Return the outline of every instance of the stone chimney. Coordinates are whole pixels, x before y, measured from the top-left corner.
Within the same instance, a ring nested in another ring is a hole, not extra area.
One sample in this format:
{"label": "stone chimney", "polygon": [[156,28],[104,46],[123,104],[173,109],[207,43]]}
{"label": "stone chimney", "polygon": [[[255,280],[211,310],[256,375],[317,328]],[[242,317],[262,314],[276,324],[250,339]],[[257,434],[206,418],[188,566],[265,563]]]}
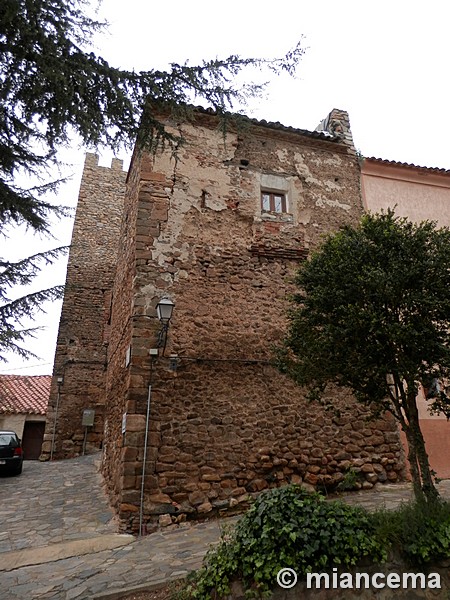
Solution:
{"label": "stone chimney", "polygon": [[346,111],[338,109],[333,109],[326,118],[322,120],[315,130],[315,131],[328,133],[331,135],[340,137],[345,144],[347,144],[349,153],[356,155],[356,150],[354,144],[350,126],[349,116]]}

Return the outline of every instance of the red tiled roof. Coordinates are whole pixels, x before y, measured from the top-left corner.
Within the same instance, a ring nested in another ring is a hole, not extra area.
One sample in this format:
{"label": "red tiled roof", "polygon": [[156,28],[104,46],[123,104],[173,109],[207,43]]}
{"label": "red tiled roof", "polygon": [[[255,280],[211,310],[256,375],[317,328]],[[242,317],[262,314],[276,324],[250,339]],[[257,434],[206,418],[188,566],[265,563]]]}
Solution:
{"label": "red tiled roof", "polygon": [[[338,143],[342,142],[342,136],[333,134],[327,131],[317,130],[312,131],[284,125],[279,122],[273,122],[262,119],[262,120],[246,116],[242,114],[238,114],[239,119],[243,122],[252,123],[258,126],[290,132],[325,141]],[[200,106],[192,106],[191,104],[190,108],[199,113],[208,114],[215,116],[219,114],[212,108],[207,108]]]}
{"label": "red tiled roof", "polygon": [[21,413],[46,415],[52,377],[50,375],[38,376],[30,376],[0,375],[0,414],[19,414]]}

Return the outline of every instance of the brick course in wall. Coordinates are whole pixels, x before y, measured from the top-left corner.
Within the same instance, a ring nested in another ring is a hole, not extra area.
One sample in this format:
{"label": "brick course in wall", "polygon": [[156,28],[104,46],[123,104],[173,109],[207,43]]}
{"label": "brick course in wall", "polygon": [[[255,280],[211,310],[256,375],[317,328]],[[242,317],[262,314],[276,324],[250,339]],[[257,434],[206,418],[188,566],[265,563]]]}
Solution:
{"label": "brick course in wall", "polygon": [[[139,526],[141,493],[143,489],[143,519],[150,527],[156,522],[164,524],[232,509],[246,502],[250,494],[291,481],[333,488],[351,467],[360,475],[362,486],[371,487],[376,481],[395,481],[403,476],[404,458],[396,426],[389,418],[372,422],[346,391],[334,392],[335,403],[342,409],[339,418],[307,402],[302,391],[272,366],[274,345],[282,339],[294,271],[326,234],[344,223],[357,223],[362,213],[359,168],[345,111],[332,111],[327,126],[341,137],[312,134],[272,124],[250,122],[244,130],[229,131],[224,139],[213,115],[199,112],[192,124],[167,123],[186,137],[175,159],[168,151],[155,156],[135,154],[129,175],[119,246],[117,275],[112,292],[111,331],[107,365],[103,471],[124,529],[136,532]],[[148,351],[156,346],[159,326],[154,307],[164,294],[176,302],[165,355],[152,360]],[[261,189],[287,193],[288,211],[284,214],[263,214],[260,203]],[[142,482],[147,409],[150,414],[145,474]]]}

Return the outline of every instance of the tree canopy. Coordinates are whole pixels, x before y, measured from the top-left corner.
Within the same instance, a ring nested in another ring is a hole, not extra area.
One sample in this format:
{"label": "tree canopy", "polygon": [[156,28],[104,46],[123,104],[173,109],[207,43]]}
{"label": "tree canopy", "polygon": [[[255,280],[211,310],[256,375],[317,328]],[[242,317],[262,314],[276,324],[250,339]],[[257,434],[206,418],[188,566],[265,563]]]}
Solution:
{"label": "tree canopy", "polygon": [[[0,15],[0,235],[10,224],[23,224],[40,233],[49,234],[49,215],[63,211],[47,201],[42,194],[55,186],[49,179],[50,168],[58,164],[58,148],[71,143],[73,136],[78,136],[84,144],[93,147],[100,145],[116,148],[119,144],[132,145],[136,139],[143,145],[163,140],[175,141],[152,111],[151,106],[160,102],[180,114],[193,101],[206,103],[220,115],[224,115],[246,100],[259,94],[264,86],[248,83],[240,87],[234,85],[234,77],[249,66],[269,69],[276,73],[283,71],[293,74],[303,51],[299,45],[281,59],[242,58],[238,56],[204,61],[200,65],[172,64],[167,71],[155,70],[136,72],[116,68],[90,50],[91,37],[105,26],[89,16],[89,2],[85,0],[3,0]],[[0,319],[2,330],[0,337],[0,354],[15,337],[14,315],[19,316],[10,300],[6,298],[4,284],[9,287],[21,282],[18,268],[23,267],[28,274],[35,269],[37,257],[33,257],[33,269],[23,261],[11,266],[7,260],[0,261],[0,272],[3,294],[0,298]],[[38,176],[44,184],[31,187],[20,185],[18,175]],[[56,253],[40,256],[45,261],[56,258]],[[145,106],[145,127],[141,127],[141,117]],[[33,307],[29,304],[26,313],[31,316]],[[19,350],[13,344],[10,349]]]}
{"label": "tree canopy", "polygon": [[416,398],[421,385],[427,390],[431,408],[450,416],[450,404],[444,389],[450,373],[450,229],[440,229],[432,222],[413,223],[389,211],[378,215],[366,214],[358,227],[346,226],[326,239],[321,247],[299,271],[295,281],[300,291],[293,297],[293,307],[289,314],[289,328],[282,354],[282,367],[300,384],[308,387],[312,397],[320,399],[329,383],[349,388],[358,400],[381,412],[386,410],[392,413],[406,434],[409,449],[408,454],[416,495],[424,494],[429,499],[436,496],[422,434],[420,430]]}

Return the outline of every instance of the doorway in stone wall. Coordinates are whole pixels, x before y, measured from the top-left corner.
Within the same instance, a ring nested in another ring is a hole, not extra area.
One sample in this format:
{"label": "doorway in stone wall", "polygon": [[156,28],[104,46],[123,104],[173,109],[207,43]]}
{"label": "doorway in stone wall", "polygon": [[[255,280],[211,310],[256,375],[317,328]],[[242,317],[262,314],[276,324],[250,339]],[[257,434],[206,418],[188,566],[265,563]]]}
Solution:
{"label": "doorway in stone wall", "polygon": [[45,422],[40,422],[26,421],[24,425],[23,436],[22,441],[24,456],[25,459],[38,460],[41,453],[41,449],[45,428]]}

